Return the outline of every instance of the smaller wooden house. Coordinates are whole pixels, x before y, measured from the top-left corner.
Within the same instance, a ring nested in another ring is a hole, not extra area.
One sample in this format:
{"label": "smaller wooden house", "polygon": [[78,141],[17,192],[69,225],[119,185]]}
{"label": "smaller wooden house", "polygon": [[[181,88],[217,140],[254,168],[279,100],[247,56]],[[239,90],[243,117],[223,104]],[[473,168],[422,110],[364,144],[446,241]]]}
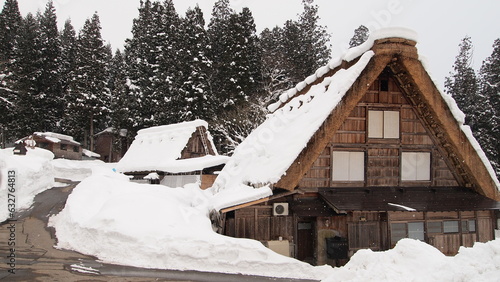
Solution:
{"label": "smaller wooden house", "polygon": [[483,242],[494,239],[500,224],[498,218],[500,207],[500,184],[484,153],[464,122],[464,117],[452,98],[438,90],[419,58],[414,32],[402,29],[375,32],[366,43],[350,50],[342,57],[335,59],[292,89],[284,93],[278,102],[270,107],[273,113],[242,142],[212,186],[222,200],[215,206],[221,214],[221,232],[230,236],[255,239],[263,242],[284,241],[289,244],[290,256],[314,264],[344,264],[358,249],[389,250],[402,238],[411,238],[427,242],[448,255],[456,254],[460,246],[471,246],[475,242]]}
{"label": "smaller wooden house", "polygon": [[36,147],[42,148],[50,151],[54,154],[55,158],[61,158],[73,160],[82,160],[82,147],[80,143],[74,140],[73,136],[70,136],[58,133],[48,132],[36,132],[32,135],[22,139],[17,142],[18,143],[24,142],[26,140],[34,140]]}
{"label": "smaller wooden house", "polygon": [[129,140],[127,136],[127,129],[122,129],[117,131],[110,127],[100,132],[95,135],[95,148],[94,152],[100,155],[100,159],[105,162],[118,162],[125,154],[130,145]]}
{"label": "smaller wooden house", "polygon": [[196,120],[176,124],[153,127],[140,130],[128,150],[123,157],[117,164],[117,170],[133,177],[133,181],[142,182],[157,183],[171,187],[180,187],[188,183],[200,182],[203,189],[210,187],[215,179],[217,172],[221,170],[229,157],[219,155],[215,148],[206,122],[202,120]]}

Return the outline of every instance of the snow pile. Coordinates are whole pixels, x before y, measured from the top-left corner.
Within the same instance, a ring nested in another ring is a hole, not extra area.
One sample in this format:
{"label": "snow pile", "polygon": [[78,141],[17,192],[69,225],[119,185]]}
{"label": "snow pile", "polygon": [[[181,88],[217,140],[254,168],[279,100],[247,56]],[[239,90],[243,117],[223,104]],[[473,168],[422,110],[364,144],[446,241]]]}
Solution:
{"label": "snow pile", "polygon": [[[13,148],[0,150],[0,222],[4,221],[9,218],[7,207],[8,199],[15,199],[11,195],[9,198],[8,194],[14,194],[16,202],[16,211],[29,208],[32,205],[34,197],[39,193],[54,186],[54,177],[51,161],[55,156],[49,151],[38,148],[32,149],[28,148],[27,154],[23,156],[13,154]],[[9,171],[15,171],[15,193],[9,193],[8,179]]]}
{"label": "snow pile", "polygon": [[168,188],[156,185],[140,184],[129,182],[127,178],[118,174],[95,174],[80,183],[69,197],[63,211],[50,219],[49,225],[55,227],[58,240],[58,248],[68,249],[95,256],[104,262],[149,268],[184,270],[189,270],[298,278],[324,279],[332,269],[328,266],[316,267],[278,254],[266,248],[259,241],[233,238],[220,235],[214,232],[208,216],[211,196],[194,185],[188,185],[184,188]]}
{"label": "snow pile", "polygon": [[56,159],[51,162],[54,168],[54,177],[59,178],[66,179],[74,181],[81,181],[86,178],[92,175],[93,170],[107,170],[111,171],[114,166],[116,166],[116,163],[111,163],[107,164],[102,161],[98,160],[76,160],[60,159]]}
{"label": "snow pile", "polygon": [[281,108],[271,115],[240,144],[214,184],[215,191],[219,192],[225,189],[235,189],[243,185],[264,185],[276,183],[286,171],[335,107],[368,63],[375,53],[368,51],[363,54],[357,63],[347,69],[342,69],[336,72],[333,76],[325,78],[321,83],[312,86],[307,93],[294,98]]}
{"label": "snow pile", "polygon": [[460,247],[459,254],[454,257],[447,257],[434,247],[420,241],[411,239],[401,239],[393,249],[383,252],[374,252],[370,250],[359,250],[344,267],[334,269],[330,277],[324,280],[325,282],[348,281],[439,281],[475,281],[488,282],[499,281],[500,275],[500,239],[486,243],[476,243],[473,248]]}
{"label": "snow pile", "polygon": [[[207,167],[223,164],[229,159],[226,156],[212,155],[201,158],[193,158],[182,160],[178,160],[192,135],[199,127],[209,128],[207,122],[199,120],[175,124],[159,126],[139,130],[137,136],[124,156],[119,162],[117,166],[117,170],[123,172],[146,171],[164,171],[172,173],[188,172],[193,171],[200,170]],[[212,138],[207,130],[209,146],[215,148]]]}

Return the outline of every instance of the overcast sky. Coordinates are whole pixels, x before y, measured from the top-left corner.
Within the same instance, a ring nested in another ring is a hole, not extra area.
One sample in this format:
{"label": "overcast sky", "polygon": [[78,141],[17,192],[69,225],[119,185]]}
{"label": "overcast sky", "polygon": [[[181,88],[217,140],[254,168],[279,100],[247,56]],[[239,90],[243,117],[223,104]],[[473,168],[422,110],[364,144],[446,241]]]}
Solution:
{"label": "overcast sky", "polygon": [[[338,55],[346,48],[354,30],[361,24],[368,26],[371,30],[389,26],[400,26],[414,29],[419,35],[419,42],[417,46],[421,55],[427,57],[431,75],[442,88],[444,79],[450,72],[462,38],[467,35],[471,36],[474,46],[474,66],[477,70],[485,58],[491,55],[493,41],[500,36],[500,1],[496,0],[373,0],[314,0],[319,7],[320,23],[327,27],[332,36],[332,48],[334,56]],[[61,28],[67,18],[71,18],[73,24],[78,31],[83,25],[84,21],[97,11],[101,20],[103,38],[111,44],[114,49],[123,47],[124,40],[131,36],[132,19],[138,15],[139,0],[53,0],[58,18],[58,23]],[[242,7],[249,7],[254,16],[258,32],[267,27],[281,26],[287,19],[296,19],[302,10],[301,0],[231,0],[232,7],[239,12]],[[208,23],[215,0],[173,0],[179,14],[184,15],[188,7],[193,7],[198,3],[203,12]],[[17,0],[23,17],[29,12],[44,11],[47,0]],[[4,0],[0,0],[3,6]]]}

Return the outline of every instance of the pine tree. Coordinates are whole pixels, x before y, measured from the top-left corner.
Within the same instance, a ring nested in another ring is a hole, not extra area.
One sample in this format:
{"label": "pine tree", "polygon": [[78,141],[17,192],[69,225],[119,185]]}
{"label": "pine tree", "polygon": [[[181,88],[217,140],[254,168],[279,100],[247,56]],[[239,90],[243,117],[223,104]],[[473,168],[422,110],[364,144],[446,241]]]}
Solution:
{"label": "pine tree", "polygon": [[[110,106],[110,116],[111,120],[110,124],[114,131],[116,137],[120,137],[121,129],[132,129],[132,121],[129,115],[129,106],[133,103],[132,98],[129,94],[129,89],[127,85],[127,78],[126,74],[123,70],[126,68],[125,57],[119,49],[117,49],[110,63],[108,75],[109,75],[108,82],[108,87],[111,95]],[[113,146],[121,150],[122,143],[119,142]],[[118,141],[121,138],[117,138]]]}
{"label": "pine tree", "polygon": [[219,106],[215,109],[215,112],[223,111],[226,108],[234,105],[234,100],[232,96],[236,94],[230,92],[228,84],[231,84],[231,68],[233,64],[233,56],[231,48],[232,43],[230,22],[231,16],[235,13],[229,6],[229,0],[219,0],[214,5],[210,22],[208,26],[208,33],[210,45],[208,56],[212,64],[212,73],[209,79],[210,86],[212,95],[214,95],[215,105]]}
{"label": "pine tree", "polygon": [[0,112],[3,114],[0,114],[0,147],[4,146],[6,141],[16,137],[16,135],[12,128],[12,120],[16,111],[16,94],[14,89],[13,64],[16,60],[17,47],[19,36],[19,29],[22,24],[22,18],[18,6],[18,2],[15,0],[6,0],[0,15]]}
{"label": "pine tree", "polygon": [[105,118],[109,108],[109,90],[106,86],[107,80],[107,76],[106,72],[109,59],[108,51],[101,36],[101,28],[99,16],[95,13],[91,19],[87,19],[82,29],[79,34],[77,42],[78,46],[76,65],[76,75],[77,79],[74,86],[70,91],[69,97],[70,102],[68,114],[71,118],[69,127],[73,135],[80,140],[84,140],[87,148],[93,151],[93,135],[98,127],[103,127]]}
{"label": "pine tree", "polygon": [[476,102],[478,106],[477,113],[480,114],[478,134],[475,135],[482,147],[495,170],[498,178],[500,178],[500,39],[498,39],[494,42],[492,55],[484,61],[480,70],[480,93],[483,101],[487,103]]}
{"label": "pine tree", "polygon": [[263,86],[266,94],[265,99],[265,103],[267,104],[277,99],[278,96],[284,91],[294,86],[291,78],[289,72],[292,67],[289,63],[285,49],[283,46],[284,28],[276,26],[272,30],[265,28],[260,35],[260,39],[263,80]]}
{"label": "pine tree", "polygon": [[470,125],[473,131],[477,122],[477,118],[475,106],[477,105],[478,81],[474,69],[472,68],[473,46],[470,36],[466,36],[459,45],[459,53],[456,58],[453,68],[453,72],[450,72],[450,76],[445,79],[445,90],[448,94],[452,95],[460,109],[466,114],[466,124]]}
{"label": "pine tree", "polygon": [[204,27],[205,23],[201,9],[197,6],[193,9],[188,9],[182,23],[183,36],[182,37],[184,47],[181,61],[184,65],[185,73],[182,85],[179,90],[179,95],[181,99],[179,104],[182,111],[180,118],[182,120],[203,119],[209,121],[215,116],[211,109],[215,102],[210,99],[213,96],[209,94],[209,89],[207,81],[211,63],[207,57],[207,50],[208,42],[207,33]]}
{"label": "pine tree", "polygon": [[182,121],[180,117],[179,113],[183,111],[182,102],[182,98],[179,94],[179,90],[183,82],[184,71],[181,60],[184,46],[181,46],[179,32],[180,22],[180,18],[176,11],[172,0],[165,0],[158,11],[157,19],[159,20],[156,31],[157,47],[161,51],[158,58],[159,68],[158,79],[153,86],[157,90],[155,99],[157,102],[155,106],[156,112],[156,119],[153,125],[158,125],[176,123]]}
{"label": "pine tree", "polygon": [[62,90],[65,95],[67,94],[69,90],[76,81],[76,73],[77,39],[76,32],[69,18],[65,23],[64,27],[60,35],[61,45],[61,82],[63,90]]}
{"label": "pine tree", "polygon": [[290,20],[285,23],[283,35],[283,43],[284,51],[288,60],[287,64],[291,66],[289,73],[289,78],[291,76],[292,84],[296,84],[315,72],[320,67],[326,64],[330,58],[331,54],[329,43],[330,36],[325,27],[318,24],[319,17],[318,14],[318,6],[313,4],[313,0],[303,0],[303,4],[304,10],[297,21]]}
{"label": "pine tree", "polygon": [[[134,103],[130,105],[130,116],[134,122],[132,133],[142,128],[148,127],[153,125],[156,101],[154,101],[155,90],[152,86],[152,83],[158,80],[157,76],[159,72],[158,54],[159,52],[155,41],[153,9],[151,1],[147,0],[143,3],[142,0],[138,18],[134,19],[132,30],[132,38],[126,41],[125,49],[128,81],[128,85],[130,93],[134,98]],[[155,6],[159,5],[155,2]]]}
{"label": "pine tree", "polygon": [[360,45],[366,41],[368,39],[369,35],[369,30],[366,26],[362,25],[360,25],[354,32],[354,34],[349,43],[349,48],[355,47]]}
{"label": "pine tree", "polygon": [[39,36],[40,40],[40,63],[42,67],[39,76],[37,80],[39,95],[43,97],[42,111],[38,118],[44,123],[43,130],[52,131],[58,130],[57,128],[62,118],[64,110],[63,96],[61,80],[61,44],[59,34],[57,27],[57,19],[55,9],[52,1],[48,1],[45,11],[39,18],[40,32]]}

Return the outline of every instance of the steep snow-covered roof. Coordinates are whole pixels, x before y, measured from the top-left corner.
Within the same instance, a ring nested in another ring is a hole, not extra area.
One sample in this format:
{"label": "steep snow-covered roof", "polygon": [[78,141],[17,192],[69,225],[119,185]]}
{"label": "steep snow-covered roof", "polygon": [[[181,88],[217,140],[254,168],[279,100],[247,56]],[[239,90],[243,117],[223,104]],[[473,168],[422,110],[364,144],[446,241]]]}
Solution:
{"label": "steep snow-covered roof", "polygon": [[[372,50],[375,40],[389,38],[401,38],[417,42],[417,34],[410,30],[402,28],[389,28],[374,32],[364,44],[350,49],[342,56],[333,60],[327,65],[317,70],[315,74],[298,83],[296,87],[285,92],[280,96],[279,101],[269,107],[272,114],[241,143],[213,185],[215,192],[228,193],[224,190],[239,189],[243,186],[258,187],[270,187],[281,179],[331,112],[335,109],[346,93],[370,61],[374,54]],[[443,98],[461,129],[477,152],[499,190],[500,185],[488,160],[467,126],[464,125],[464,115],[457,106],[452,97],[440,91]],[[340,67],[343,61],[350,62],[357,59],[353,65],[345,69]],[[333,69],[339,69],[331,75],[324,77]],[[306,87],[310,87],[305,93],[301,93]]]}
{"label": "steep snow-covered roof", "polygon": [[[186,172],[200,170],[204,168],[223,164],[227,161],[228,157],[217,155],[209,155],[197,158],[184,159],[180,160],[183,149],[185,148],[193,133],[200,127],[208,128],[207,121],[199,120],[175,124],[159,126],[139,130],[137,136],[124,156],[117,165],[117,170],[123,172],[146,171],[162,171],[174,173]],[[211,137],[207,129],[207,134],[209,145],[215,148]]]}

